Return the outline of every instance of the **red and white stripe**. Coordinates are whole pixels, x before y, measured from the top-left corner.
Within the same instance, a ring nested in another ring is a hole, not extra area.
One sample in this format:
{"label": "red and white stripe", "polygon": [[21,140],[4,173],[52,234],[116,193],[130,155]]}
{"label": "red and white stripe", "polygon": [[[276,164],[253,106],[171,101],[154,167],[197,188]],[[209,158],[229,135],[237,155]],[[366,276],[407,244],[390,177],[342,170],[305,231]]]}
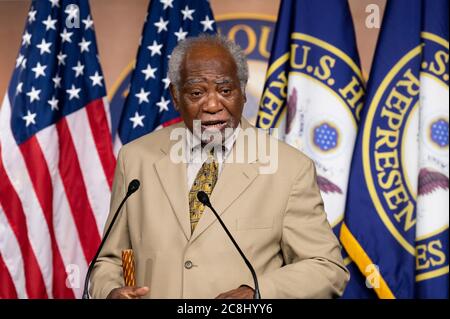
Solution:
{"label": "red and white stripe", "polygon": [[109,201],[115,163],[108,119],[107,102],[103,99],[95,100],[85,107],[63,118],[55,125],[45,128],[18,147],[13,136],[10,123],[11,106],[7,95],[0,110],[0,287],[0,298],[73,298],[81,295],[85,272],[101,240],[101,234],[109,209]]}

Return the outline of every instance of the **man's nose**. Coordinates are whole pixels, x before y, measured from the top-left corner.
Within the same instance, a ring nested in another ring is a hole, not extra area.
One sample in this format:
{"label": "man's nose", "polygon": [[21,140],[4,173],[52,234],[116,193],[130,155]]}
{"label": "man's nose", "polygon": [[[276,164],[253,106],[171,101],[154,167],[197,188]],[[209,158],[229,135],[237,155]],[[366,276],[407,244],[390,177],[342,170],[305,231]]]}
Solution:
{"label": "man's nose", "polygon": [[220,112],[223,108],[222,103],[221,105],[220,99],[217,92],[211,92],[208,94],[208,98],[204,106],[204,111],[212,114]]}

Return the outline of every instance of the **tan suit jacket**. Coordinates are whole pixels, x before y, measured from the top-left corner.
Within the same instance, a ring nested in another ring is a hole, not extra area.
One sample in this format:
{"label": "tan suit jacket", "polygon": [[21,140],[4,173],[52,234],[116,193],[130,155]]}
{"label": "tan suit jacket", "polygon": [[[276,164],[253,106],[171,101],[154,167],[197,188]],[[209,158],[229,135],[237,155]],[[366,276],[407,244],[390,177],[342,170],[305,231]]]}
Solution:
{"label": "tan suit jacket", "polygon": [[[211,211],[207,207],[192,236],[190,229],[186,164],[173,162],[170,158],[170,149],[176,142],[169,139],[171,129],[185,125],[179,124],[144,136],[124,146],[119,153],[112,194],[111,211],[107,224],[111,221],[112,215],[125,195],[128,183],[137,177],[141,182],[141,188],[129,198],[104,247],[91,278],[91,295],[95,298],[105,298],[112,289],[123,286],[121,262],[121,250],[132,248],[135,252],[137,285],[150,287],[150,298],[214,298],[219,294],[236,288],[243,284],[254,287],[251,275],[245,264]],[[260,174],[259,168],[261,164],[258,157],[248,163],[226,163],[211,196],[211,202],[256,270],[262,298],[328,298],[341,295],[349,278],[349,274],[343,263],[338,242],[327,221],[317,183],[315,170],[313,162],[297,150],[283,143],[278,143],[278,171],[274,174]],[[256,130],[242,118],[242,128]],[[241,130],[236,142],[244,138]]]}

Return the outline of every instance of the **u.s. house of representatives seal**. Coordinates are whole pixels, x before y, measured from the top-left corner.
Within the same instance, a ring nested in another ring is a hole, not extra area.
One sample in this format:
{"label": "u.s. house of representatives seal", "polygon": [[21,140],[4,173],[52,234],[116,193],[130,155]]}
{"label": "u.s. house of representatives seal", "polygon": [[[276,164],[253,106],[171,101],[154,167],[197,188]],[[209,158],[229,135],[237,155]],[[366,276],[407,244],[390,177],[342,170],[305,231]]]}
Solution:
{"label": "u.s. house of representatives seal", "polygon": [[422,43],[402,57],[383,80],[369,107],[367,119],[363,134],[363,157],[365,177],[371,198],[382,221],[391,234],[404,249],[416,258],[416,281],[426,280],[448,273],[448,261],[445,253],[448,249],[448,213],[449,139],[448,132],[449,128],[448,53],[448,41],[425,31],[422,35]]}
{"label": "u.s. house of representatives seal", "polygon": [[318,177],[318,182],[324,202],[329,222],[334,227],[342,221],[344,214],[348,179],[351,161],[364,94],[364,87],[360,69],[355,61],[340,49],[321,39],[302,33],[292,33],[290,51],[283,55],[269,67],[268,77],[275,78],[263,93],[259,115],[258,126],[262,128],[278,127],[285,132],[284,141],[302,151],[315,161]]}

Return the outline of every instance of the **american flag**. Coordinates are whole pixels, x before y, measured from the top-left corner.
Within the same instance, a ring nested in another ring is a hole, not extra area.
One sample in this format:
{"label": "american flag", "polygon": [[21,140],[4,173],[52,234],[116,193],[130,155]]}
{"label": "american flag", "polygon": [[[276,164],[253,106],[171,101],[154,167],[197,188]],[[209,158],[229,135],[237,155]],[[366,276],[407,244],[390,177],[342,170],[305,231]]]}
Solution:
{"label": "american flag", "polygon": [[102,72],[98,58],[92,18],[87,0],[34,0],[31,5],[14,71],[0,111],[0,298],[72,298],[80,296],[85,272],[101,240],[101,235],[108,211],[111,187],[115,162],[108,122],[109,114]]}
{"label": "american flag", "polygon": [[195,36],[201,33],[216,33],[216,28],[214,18],[208,0],[154,0],[150,3],[141,41],[137,56],[137,62],[131,78],[130,90],[123,109],[118,129],[118,136],[115,140],[115,151],[117,152],[120,146],[154,130],[174,123],[180,120],[178,112],[174,108],[168,89],[170,82],[167,75],[168,65],[168,60],[173,49],[178,42],[190,36]]}

